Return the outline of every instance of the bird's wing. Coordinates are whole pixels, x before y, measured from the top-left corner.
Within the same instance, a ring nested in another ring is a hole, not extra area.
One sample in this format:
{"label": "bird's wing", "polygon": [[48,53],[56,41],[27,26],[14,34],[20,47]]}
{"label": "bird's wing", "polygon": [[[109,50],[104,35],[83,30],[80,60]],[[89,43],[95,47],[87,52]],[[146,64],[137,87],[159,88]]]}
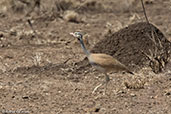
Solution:
{"label": "bird's wing", "polygon": [[116,59],[109,55],[103,54],[92,54],[88,57],[90,62],[91,63],[92,63],[100,66],[104,68],[106,68],[112,70],[113,69],[117,71],[122,71],[123,70],[127,71],[128,70],[125,65],[124,65],[121,63]]}

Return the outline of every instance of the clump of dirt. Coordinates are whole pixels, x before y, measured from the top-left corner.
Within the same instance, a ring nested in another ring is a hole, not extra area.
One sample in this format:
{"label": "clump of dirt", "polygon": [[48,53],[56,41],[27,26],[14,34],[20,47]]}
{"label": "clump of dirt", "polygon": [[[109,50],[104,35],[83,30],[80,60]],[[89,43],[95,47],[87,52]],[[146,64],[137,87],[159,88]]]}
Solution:
{"label": "clump of dirt", "polygon": [[[129,67],[133,70],[137,70],[143,67],[150,66],[155,73],[160,73],[158,72],[162,71],[169,59],[170,54],[171,44],[159,29],[153,25],[143,22],[139,22],[141,23],[136,23],[124,28],[119,31],[115,33],[110,32],[105,35],[104,39],[103,39],[97,43],[91,51],[93,53],[103,53],[108,54],[114,57],[124,64]],[[86,58],[82,63],[80,68],[83,68],[83,66],[87,66]]]}

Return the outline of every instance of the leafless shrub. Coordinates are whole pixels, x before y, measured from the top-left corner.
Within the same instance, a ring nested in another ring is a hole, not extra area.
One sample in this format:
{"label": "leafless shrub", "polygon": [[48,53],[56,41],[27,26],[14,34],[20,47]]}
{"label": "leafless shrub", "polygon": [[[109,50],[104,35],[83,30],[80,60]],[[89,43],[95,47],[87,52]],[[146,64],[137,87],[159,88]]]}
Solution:
{"label": "leafless shrub", "polygon": [[[161,40],[160,38],[159,40],[159,38],[156,31],[155,32],[154,28],[151,27],[151,35],[149,34],[147,34],[149,38],[152,42],[154,46],[154,47],[153,51],[152,49],[149,49],[149,54],[146,53],[142,51],[142,52],[150,61],[150,67],[152,68],[153,72],[158,73],[160,72],[165,68],[166,64],[169,60],[169,49],[167,50],[166,51]],[[141,2],[145,18],[146,18],[146,21],[149,25],[150,23],[148,19],[144,5],[143,0],[141,0]],[[153,3],[153,0],[152,1]]]}
{"label": "leafless shrub", "polygon": [[154,45],[154,49],[152,50],[153,49],[149,49],[149,54],[146,53],[142,51],[142,52],[150,61],[150,67],[152,68],[153,72],[158,73],[162,71],[165,67],[165,66],[169,59],[169,51],[165,51],[165,48],[164,50],[163,45],[161,41],[157,35],[157,33],[156,32],[152,30],[151,35],[147,34],[149,38],[153,43]]}

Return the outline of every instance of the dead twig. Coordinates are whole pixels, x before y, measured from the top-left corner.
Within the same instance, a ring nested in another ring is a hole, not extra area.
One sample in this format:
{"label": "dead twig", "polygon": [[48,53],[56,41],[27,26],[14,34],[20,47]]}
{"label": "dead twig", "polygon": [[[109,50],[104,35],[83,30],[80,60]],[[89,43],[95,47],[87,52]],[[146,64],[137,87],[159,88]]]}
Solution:
{"label": "dead twig", "polygon": [[146,19],[147,23],[149,23],[149,22],[146,12],[144,5],[143,0],[141,0],[142,7],[143,9],[144,15]]}
{"label": "dead twig", "polygon": [[67,59],[62,63],[65,64],[72,58],[69,58]]}
{"label": "dead twig", "polygon": [[[147,18],[146,10],[144,5],[143,0],[141,0],[142,8],[143,8],[144,15],[148,24],[150,24],[149,20],[148,20],[148,17]],[[162,44],[159,38],[159,39],[157,34],[156,31],[154,31],[154,29],[153,28],[151,28],[152,29],[152,37],[154,37],[154,33],[155,33],[155,36],[157,37],[158,40],[158,42],[160,44],[160,47],[163,47]],[[153,32],[155,32],[153,33]],[[151,25],[150,25],[151,26]],[[153,41],[154,42],[154,41]]]}
{"label": "dead twig", "polygon": [[34,34],[38,35],[37,34],[37,33],[33,27],[32,23],[31,22],[29,18],[27,21]]}

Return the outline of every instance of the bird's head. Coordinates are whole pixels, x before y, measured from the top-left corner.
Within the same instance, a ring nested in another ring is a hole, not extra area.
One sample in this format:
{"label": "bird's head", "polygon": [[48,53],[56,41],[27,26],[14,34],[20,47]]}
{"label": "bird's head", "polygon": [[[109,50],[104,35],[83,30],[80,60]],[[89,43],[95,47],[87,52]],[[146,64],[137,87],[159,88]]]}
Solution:
{"label": "bird's head", "polygon": [[70,35],[74,36],[76,38],[80,41],[83,41],[83,35],[79,32],[73,32],[75,33],[70,33]]}

